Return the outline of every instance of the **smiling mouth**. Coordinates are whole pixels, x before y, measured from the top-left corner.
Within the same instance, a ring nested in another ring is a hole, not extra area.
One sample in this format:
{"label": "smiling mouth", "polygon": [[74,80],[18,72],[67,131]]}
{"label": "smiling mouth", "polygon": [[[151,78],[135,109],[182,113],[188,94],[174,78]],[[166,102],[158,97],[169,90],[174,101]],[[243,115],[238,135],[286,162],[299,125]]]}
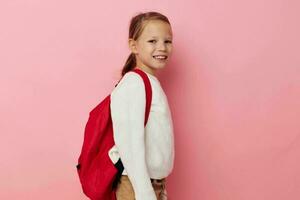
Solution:
{"label": "smiling mouth", "polygon": [[157,56],[153,56],[154,59],[162,61],[167,59],[169,57],[167,56],[163,55],[159,55]]}

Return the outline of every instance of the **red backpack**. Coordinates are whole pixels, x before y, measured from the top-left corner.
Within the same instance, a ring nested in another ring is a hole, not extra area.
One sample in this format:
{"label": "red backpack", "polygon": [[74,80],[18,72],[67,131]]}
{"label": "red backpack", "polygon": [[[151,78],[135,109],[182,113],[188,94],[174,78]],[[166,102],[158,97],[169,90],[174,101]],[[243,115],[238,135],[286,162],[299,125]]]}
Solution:
{"label": "red backpack", "polygon": [[[85,127],[84,139],[80,155],[78,159],[78,164],[76,165],[77,171],[84,194],[92,200],[116,200],[116,188],[124,168],[120,158],[115,165],[111,160],[108,154],[109,151],[115,144],[113,137],[113,129],[110,108],[110,93],[106,98],[99,103],[89,114],[89,117]],[[139,69],[136,68],[130,71],[138,73],[142,78],[145,86],[146,94],[146,105],[144,126],[147,123],[152,99],[152,93],[150,81],[146,73]],[[114,86],[116,87],[118,83]]]}

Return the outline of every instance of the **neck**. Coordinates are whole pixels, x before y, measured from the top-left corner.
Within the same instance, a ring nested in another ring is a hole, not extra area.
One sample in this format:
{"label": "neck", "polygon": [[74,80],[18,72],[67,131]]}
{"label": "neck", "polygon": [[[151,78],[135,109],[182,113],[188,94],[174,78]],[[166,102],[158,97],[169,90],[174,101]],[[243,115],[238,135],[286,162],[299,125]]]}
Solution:
{"label": "neck", "polygon": [[154,76],[156,76],[155,73],[156,75],[156,70],[154,70],[148,67],[146,67],[143,65],[139,66],[135,66],[137,67],[134,67],[142,70]]}

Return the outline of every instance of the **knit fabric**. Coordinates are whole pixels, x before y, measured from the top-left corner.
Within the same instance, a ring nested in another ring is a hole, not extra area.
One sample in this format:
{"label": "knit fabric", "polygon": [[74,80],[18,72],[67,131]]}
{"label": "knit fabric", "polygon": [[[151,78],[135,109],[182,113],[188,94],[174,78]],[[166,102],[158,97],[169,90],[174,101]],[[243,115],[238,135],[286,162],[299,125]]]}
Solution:
{"label": "knit fabric", "polygon": [[151,84],[152,90],[152,101],[148,121],[145,128],[144,123],[146,99],[145,88],[142,78],[134,72],[127,72],[111,93],[111,102],[110,106],[113,125],[115,146],[109,152],[109,156],[114,164],[120,157],[125,168],[122,175],[128,175],[134,190],[136,200],[156,200],[156,195],[149,178],[158,179],[166,178],[173,170],[174,156],[174,147],[173,124],[170,110],[167,98],[162,88],[158,79],[153,75],[146,72]]}

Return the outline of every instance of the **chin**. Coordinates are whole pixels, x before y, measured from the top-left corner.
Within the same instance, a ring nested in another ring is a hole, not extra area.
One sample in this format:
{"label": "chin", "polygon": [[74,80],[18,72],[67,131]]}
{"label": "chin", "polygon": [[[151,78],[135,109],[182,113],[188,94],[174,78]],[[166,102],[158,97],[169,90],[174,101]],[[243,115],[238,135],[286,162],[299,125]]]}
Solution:
{"label": "chin", "polygon": [[155,66],[157,67],[153,67],[152,69],[157,70],[165,68],[165,66]]}
{"label": "chin", "polygon": [[158,67],[161,69],[165,68],[166,67],[166,63],[165,65]]}
{"label": "chin", "polygon": [[167,64],[162,64],[160,65],[154,65],[156,66],[152,68],[158,69],[161,69],[166,67]]}

